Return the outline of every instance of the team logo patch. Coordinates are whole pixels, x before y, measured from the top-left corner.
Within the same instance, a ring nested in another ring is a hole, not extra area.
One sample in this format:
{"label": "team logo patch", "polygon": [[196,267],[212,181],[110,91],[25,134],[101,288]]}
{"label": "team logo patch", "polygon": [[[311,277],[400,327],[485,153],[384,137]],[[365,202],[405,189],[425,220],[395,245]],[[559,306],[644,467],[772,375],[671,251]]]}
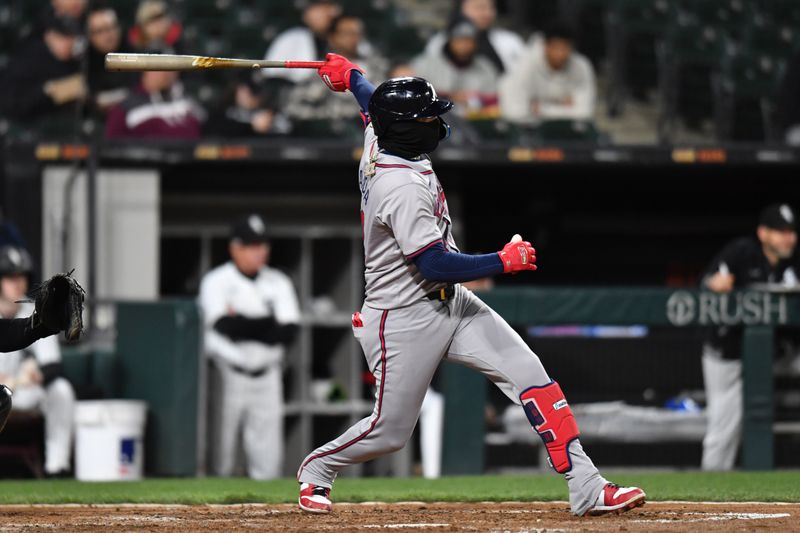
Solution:
{"label": "team logo patch", "polygon": [[559,410],[565,407],[568,405],[566,400],[562,399],[553,404],[553,409],[555,410]]}
{"label": "team logo patch", "polygon": [[794,215],[790,207],[784,204],[780,206],[779,210],[781,215],[787,223],[794,224]]}

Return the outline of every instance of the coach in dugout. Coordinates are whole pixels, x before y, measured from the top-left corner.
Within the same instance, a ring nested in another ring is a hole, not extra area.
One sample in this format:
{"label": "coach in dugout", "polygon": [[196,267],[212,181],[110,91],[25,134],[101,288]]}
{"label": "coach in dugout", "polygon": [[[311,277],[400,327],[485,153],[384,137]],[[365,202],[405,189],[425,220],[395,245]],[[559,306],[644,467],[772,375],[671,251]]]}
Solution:
{"label": "coach in dugout", "polygon": [[235,475],[239,442],[243,444],[248,475],[255,479],[272,479],[282,475],[283,455],[283,406],[282,365],[286,346],[294,340],[300,318],[300,311],[294,288],[289,278],[278,270],[267,266],[270,250],[266,226],[260,215],[252,214],[237,221],[232,227],[229,246],[231,260],[207,273],[201,283],[199,301],[204,317],[205,333],[205,350],[212,363],[212,385],[209,397],[212,420],[212,472],[220,476]]}
{"label": "coach in dugout", "polygon": [[[14,409],[23,410],[39,409],[45,418],[45,474],[52,477],[63,477],[69,473],[73,431],[73,421],[76,398],[72,386],[62,374],[60,347],[55,336],[34,340],[28,349],[20,345],[14,346],[10,352],[0,355],[0,381],[6,384],[13,392]],[[32,260],[26,249],[15,246],[0,247],[0,313],[4,318],[22,320],[29,324],[29,316],[33,311],[33,303],[16,303],[26,297],[33,268]]]}
{"label": "coach in dugout", "polygon": [[[783,288],[799,288],[797,259],[794,255],[797,239],[795,213],[787,204],[776,204],[767,207],[761,213],[755,235],[739,238],[726,245],[711,262],[701,281],[702,287],[718,293],[727,293],[735,289],[743,289],[753,284],[771,284]],[[707,470],[732,470],[741,438],[743,412],[741,347],[742,327],[719,326],[713,329],[703,347],[702,364],[707,403],[708,426],[703,443],[702,469]]]}

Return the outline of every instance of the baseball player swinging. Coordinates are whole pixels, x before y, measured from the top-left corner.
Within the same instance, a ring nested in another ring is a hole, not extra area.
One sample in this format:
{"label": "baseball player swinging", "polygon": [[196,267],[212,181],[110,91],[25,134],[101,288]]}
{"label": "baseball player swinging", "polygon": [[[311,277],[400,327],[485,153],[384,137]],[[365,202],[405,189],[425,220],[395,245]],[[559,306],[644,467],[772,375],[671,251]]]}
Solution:
{"label": "baseball player swinging", "polygon": [[353,314],[353,330],[362,347],[377,384],[374,411],[332,441],[314,450],[301,463],[297,475],[300,484],[299,507],[307,512],[327,513],[332,510],[330,491],[339,469],[401,449],[411,436],[427,388],[436,368],[443,359],[471,367],[487,376],[514,402],[522,405],[534,430],[540,435],[547,449],[552,467],[567,479],[571,509],[577,516],[629,510],[645,503],[645,493],[637,487],[618,487],[602,477],[581,446],[577,424],[560,386],[549,377],[537,356],[498,314],[458,283],[487,276],[536,270],[535,249],[517,234],[497,254],[469,255],[460,253],[453,236],[446,198],[428,156],[449,133],[449,125],[441,118],[454,104],[438,98],[433,86],[422,78],[393,78],[375,88],[364,78],[362,69],[341,56],[328,53],[326,64],[318,70],[324,82],[335,92],[351,91],[360,105],[366,125],[364,151],[358,168],[365,255],[366,299],[360,312]]}

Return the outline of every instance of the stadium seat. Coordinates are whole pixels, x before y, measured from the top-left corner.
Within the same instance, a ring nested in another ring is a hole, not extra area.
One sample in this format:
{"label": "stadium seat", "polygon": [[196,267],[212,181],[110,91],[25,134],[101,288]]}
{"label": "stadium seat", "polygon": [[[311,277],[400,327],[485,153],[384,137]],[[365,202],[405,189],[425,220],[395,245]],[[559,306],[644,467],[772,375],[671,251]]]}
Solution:
{"label": "stadium seat", "polygon": [[773,19],[782,21],[784,23],[792,25],[796,27],[800,26],[800,3],[795,0],[767,0],[758,2],[757,3],[760,9],[766,14],[770,15]]}
{"label": "stadium seat", "polygon": [[681,13],[667,31],[665,38],[658,46],[659,90],[660,107],[658,128],[661,141],[672,141],[676,116],[680,115],[688,127],[697,127],[703,120],[711,117],[712,101],[710,76],[719,62],[726,40],[726,34],[719,28],[702,23],[695,15]]}
{"label": "stadium seat", "polygon": [[312,119],[308,120],[292,120],[292,129],[289,136],[303,138],[317,138],[321,139],[342,138],[349,138],[354,141],[357,139],[363,139],[363,127],[358,125],[358,120],[353,120],[352,123],[343,120],[333,121],[326,119]]}
{"label": "stadium seat", "polygon": [[265,35],[265,28],[261,27],[247,27],[241,26],[237,28],[227,27],[225,31],[225,39],[230,51],[231,57],[258,59],[263,58],[269,43]]}
{"label": "stadium seat", "polygon": [[592,62],[597,71],[601,66],[601,62],[605,59],[607,51],[605,28],[605,19],[610,3],[606,0],[574,0],[560,3],[560,17],[569,22],[572,27],[581,30],[576,33],[576,48]]}
{"label": "stadium seat", "polygon": [[677,5],[681,11],[692,14],[701,24],[718,28],[734,38],[740,37],[748,21],[753,18],[756,6],[747,0],[678,0]]}
{"label": "stadium seat", "polygon": [[747,24],[743,37],[744,47],[753,52],[762,53],[787,58],[791,55],[794,50],[800,49],[800,25],[787,21],[777,19],[770,15],[758,14]]}
{"label": "stadium seat", "polygon": [[595,143],[600,139],[600,135],[593,122],[589,121],[563,120],[548,120],[541,123],[538,128],[538,134],[543,142],[558,141],[577,141]]}
{"label": "stadium seat", "polygon": [[755,52],[746,48],[729,47],[721,60],[719,73],[713,77],[714,100],[717,134],[720,140],[733,141],[764,141],[770,126],[762,101],[773,101],[783,72],[783,64],[781,59],[767,54]]}
{"label": "stadium seat", "polygon": [[614,0],[607,11],[605,21],[609,68],[608,108],[611,116],[621,113],[626,99],[629,93],[642,98],[646,96],[648,90],[656,86],[657,78],[656,43],[663,36],[665,25],[676,15],[673,6],[668,0]]}
{"label": "stadium seat", "polygon": [[236,9],[234,0],[177,0],[174,4],[179,14],[184,21],[197,18],[214,19],[221,19],[225,17],[226,13]]}
{"label": "stadium seat", "polygon": [[494,141],[504,141],[513,144],[518,144],[519,138],[519,130],[515,125],[504,121],[491,119],[489,120],[471,120],[465,122],[465,127],[472,128],[481,140]]}
{"label": "stadium seat", "polygon": [[185,24],[183,36],[186,53],[199,55],[220,56],[228,56],[231,48],[230,43],[225,39],[227,38],[222,20],[214,19],[193,19]]}

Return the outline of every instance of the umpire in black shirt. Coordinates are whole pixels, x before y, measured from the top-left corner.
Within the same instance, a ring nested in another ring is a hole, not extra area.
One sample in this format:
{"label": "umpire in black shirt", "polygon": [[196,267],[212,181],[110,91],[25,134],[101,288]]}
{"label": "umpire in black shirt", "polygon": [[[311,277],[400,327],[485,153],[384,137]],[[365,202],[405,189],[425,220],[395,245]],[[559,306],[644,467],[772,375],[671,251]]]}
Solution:
{"label": "umpire in black shirt", "polygon": [[[767,207],[761,213],[755,235],[738,238],[725,246],[710,264],[702,279],[702,287],[721,294],[737,289],[742,289],[754,284],[774,284],[785,288],[800,287],[798,276],[799,270],[794,255],[797,239],[795,212],[787,204],[775,204]],[[720,326],[712,331],[703,347],[702,363],[707,401],[708,427],[703,443],[702,469],[707,470],[729,470],[733,468],[741,436],[743,406],[741,349],[742,327]]]}

